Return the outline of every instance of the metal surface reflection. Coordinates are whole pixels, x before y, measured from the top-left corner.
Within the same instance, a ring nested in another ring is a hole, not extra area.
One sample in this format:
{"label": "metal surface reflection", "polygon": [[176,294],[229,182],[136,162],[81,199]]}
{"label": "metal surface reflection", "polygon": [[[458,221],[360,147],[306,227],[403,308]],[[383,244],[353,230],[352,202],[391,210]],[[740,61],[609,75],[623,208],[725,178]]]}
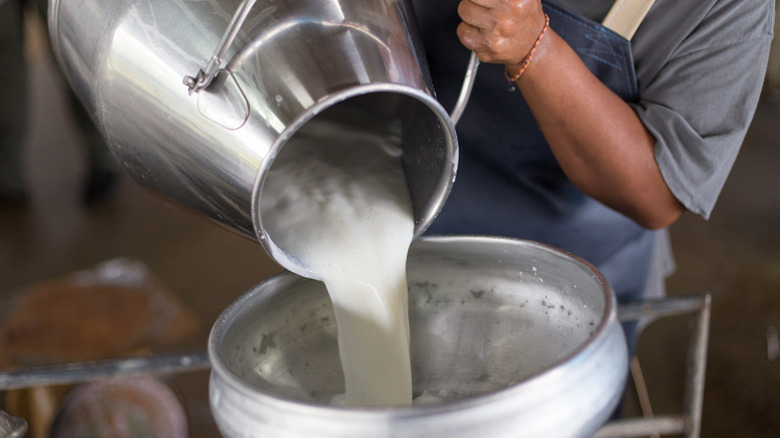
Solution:
{"label": "metal surface reflection", "polygon": [[[457,142],[452,121],[433,96],[432,85],[405,1],[385,0],[366,2],[351,1],[257,0],[224,52],[220,48],[236,11],[242,12],[248,3],[237,0],[209,0],[201,2],[156,2],[136,0],[95,1],[51,0],[48,18],[54,51],[71,84],[102,131],[119,162],[140,184],[246,237],[260,242],[273,258],[284,260],[286,255],[268,237],[257,210],[263,182],[276,154],[300,127],[321,112],[333,106],[355,106],[383,117],[397,117],[403,124],[404,165],[414,206],[418,236],[437,214],[449,192],[457,166]],[[181,79],[206,68],[215,55],[218,69],[214,84],[193,94]],[[287,268],[306,276],[306,272],[293,265]],[[367,96],[375,104],[365,106]]]}

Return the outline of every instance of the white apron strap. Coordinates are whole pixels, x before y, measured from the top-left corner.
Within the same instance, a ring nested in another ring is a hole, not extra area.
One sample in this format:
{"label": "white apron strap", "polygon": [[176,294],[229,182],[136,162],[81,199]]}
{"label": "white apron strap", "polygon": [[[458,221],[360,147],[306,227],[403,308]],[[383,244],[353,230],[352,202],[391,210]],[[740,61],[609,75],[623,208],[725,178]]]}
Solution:
{"label": "white apron strap", "polygon": [[617,0],[607,15],[602,24],[605,27],[617,33],[630,41],[639,26],[656,0]]}

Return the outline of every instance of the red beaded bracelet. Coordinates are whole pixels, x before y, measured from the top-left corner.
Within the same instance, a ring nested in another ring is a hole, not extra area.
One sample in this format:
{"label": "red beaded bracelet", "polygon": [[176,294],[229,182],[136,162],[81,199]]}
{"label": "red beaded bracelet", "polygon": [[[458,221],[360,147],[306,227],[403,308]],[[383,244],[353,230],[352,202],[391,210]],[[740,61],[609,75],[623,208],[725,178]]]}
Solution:
{"label": "red beaded bracelet", "polygon": [[506,80],[512,83],[516,82],[523,74],[532,60],[534,54],[541,42],[549,26],[550,21],[549,16],[545,13],[545,24],[542,30],[530,51],[527,55],[523,61],[520,69],[516,76],[511,77],[508,72],[506,66],[504,72]]}

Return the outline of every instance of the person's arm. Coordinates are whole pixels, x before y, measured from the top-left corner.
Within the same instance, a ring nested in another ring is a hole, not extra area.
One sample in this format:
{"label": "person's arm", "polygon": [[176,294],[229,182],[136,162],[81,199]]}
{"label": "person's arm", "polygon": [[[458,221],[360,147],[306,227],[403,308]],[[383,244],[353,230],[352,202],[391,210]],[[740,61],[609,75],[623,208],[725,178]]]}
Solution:
{"label": "person's arm", "polygon": [[[516,83],[526,100],[561,167],[571,181],[583,192],[648,228],[662,228],[674,222],[685,210],[666,185],[654,157],[655,138],[645,127],[631,107],[599,81],[581,61],[574,51],[552,29],[548,29],[531,62]],[[523,61],[544,27],[545,19],[539,0],[463,0],[458,9],[463,22],[457,31],[463,45],[476,52],[482,62],[506,64],[508,75],[513,76],[519,72]]]}

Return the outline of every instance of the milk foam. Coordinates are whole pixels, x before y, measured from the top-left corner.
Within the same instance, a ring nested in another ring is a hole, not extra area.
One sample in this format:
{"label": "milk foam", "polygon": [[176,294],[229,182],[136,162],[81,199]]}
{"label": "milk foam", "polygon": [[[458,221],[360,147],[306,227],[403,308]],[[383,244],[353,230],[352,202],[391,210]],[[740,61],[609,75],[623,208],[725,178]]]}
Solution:
{"label": "milk foam", "polygon": [[264,225],[277,245],[303,264],[324,281],[332,301],[337,322],[339,351],[347,388],[341,403],[353,406],[381,406],[410,404],[412,398],[406,270],[407,253],[414,231],[412,207],[400,159],[401,153],[400,127],[397,121],[383,121],[358,117],[350,119],[348,126],[343,126],[345,119],[340,116],[338,124],[321,118],[310,121],[284,147],[274,162],[263,189],[260,206]]}

